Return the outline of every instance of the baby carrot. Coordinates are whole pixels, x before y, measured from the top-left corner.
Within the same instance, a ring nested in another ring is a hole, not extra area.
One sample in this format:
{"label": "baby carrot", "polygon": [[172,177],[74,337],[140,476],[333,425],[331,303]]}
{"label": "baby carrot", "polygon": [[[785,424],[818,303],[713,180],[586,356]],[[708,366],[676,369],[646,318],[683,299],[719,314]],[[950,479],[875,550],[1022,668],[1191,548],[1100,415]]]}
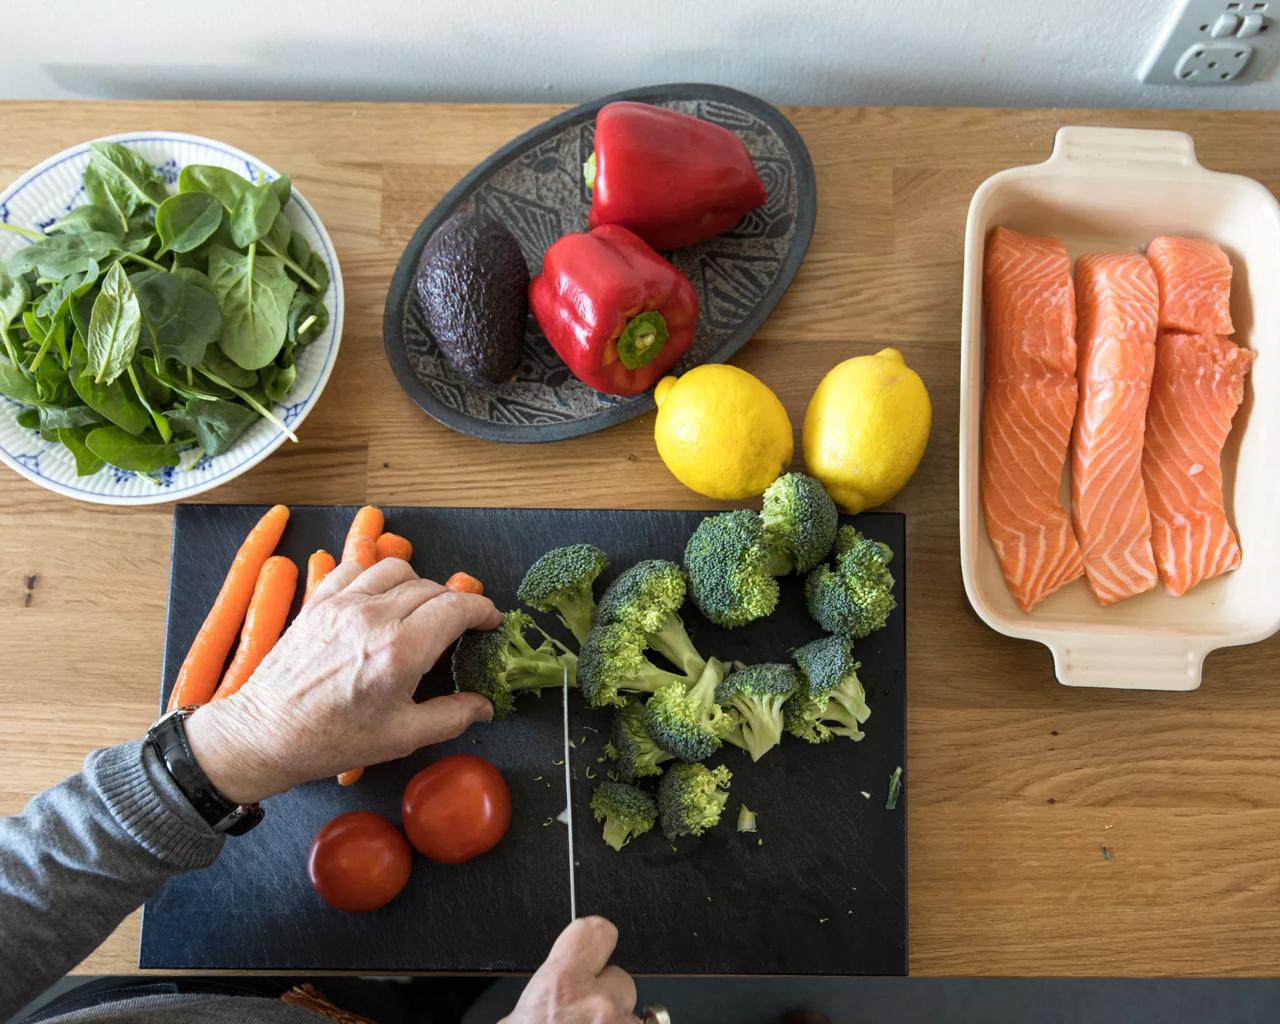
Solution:
{"label": "baby carrot", "polygon": [[484,586],[481,581],[467,573],[459,571],[454,573],[445,583],[445,588],[452,591],[484,595]]}
{"label": "baby carrot", "polygon": [[351,786],[361,778],[365,769],[361,767],[341,772],[336,778],[340,785],[345,786]]}
{"label": "baby carrot", "polygon": [[373,544],[382,533],[384,525],[384,514],[375,506],[365,506],[358,510],[347,533],[340,561],[362,560],[355,557],[354,546],[359,537],[366,537]]}
{"label": "baby carrot", "polygon": [[265,562],[259,574],[245,619],[237,652],[212,699],[217,700],[233,695],[242,687],[278,640],[283,631],[296,590],[298,571],[296,564],[285,556],[273,556]]}
{"label": "baby carrot", "polygon": [[304,605],[309,601],[320,584],[328,574],[336,565],[334,557],[328,552],[322,549],[314,552],[308,559],[307,570],[303,601]]}
{"label": "baby carrot", "polygon": [[274,551],[283,533],[289,517],[289,507],[277,504],[265,514],[245,538],[232,563],[220,590],[179,670],[169,703],[169,708],[207,703],[214,694],[224,664],[247,612],[262,567]]}
{"label": "baby carrot", "polygon": [[376,542],[373,538],[365,536],[359,536],[344,545],[343,561],[357,561],[365,570],[377,562]]}
{"label": "baby carrot", "polygon": [[385,558],[392,557],[401,559],[407,562],[411,560],[413,551],[412,543],[407,539],[394,533],[384,532],[376,540],[376,553],[379,561]]}

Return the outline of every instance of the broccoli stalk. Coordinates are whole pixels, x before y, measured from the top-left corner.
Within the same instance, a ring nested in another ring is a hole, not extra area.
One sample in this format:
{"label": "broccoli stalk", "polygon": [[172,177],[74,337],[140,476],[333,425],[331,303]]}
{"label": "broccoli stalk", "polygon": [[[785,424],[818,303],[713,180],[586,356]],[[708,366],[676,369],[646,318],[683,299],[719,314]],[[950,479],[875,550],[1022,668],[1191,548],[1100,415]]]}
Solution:
{"label": "broccoli stalk", "polygon": [[491,701],[494,709],[493,720],[505,719],[514,709],[515,696],[522,691],[562,686],[568,671],[570,684],[575,686],[576,658],[570,653],[559,653],[550,638],[545,637],[539,647],[532,646],[524,636],[525,630],[536,627],[530,616],[517,610],[505,613],[501,626],[491,631],[468,631],[459,640],[452,657],[452,671],[457,691],[477,692]]}
{"label": "broccoli stalk", "polygon": [[594,581],[608,566],[608,559],[604,552],[593,545],[581,543],[555,549],[544,554],[531,565],[517,591],[517,598],[534,609],[545,612],[555,612],[580,644],[584,642],[591,628],[596,612],[596,605],[592,589]]}
{"label": "broccoli stalk", "polygon": [[660,820],[664,834],[669,841],[682,836],[699,836],[719,822],[728,797],[728,788],[733,774],[723,765],[710,769],[701,764],[679,764],[668,769],[661,780],[657,801]]}
{"label": "broccoli stalk", "polygon": [[640,562],[625,571],[608,587],[599,604],[598,621],[601,625],[622,624],[644,637],[645,642],[692,680],[702,673],[706,663],[690,638],[678,613],[686,598],[687,581],[683,570],[673,562],[654,559]]}
{"label": "broccoli stalk", "polygon": [[894,577],[887,567],[893,553],[887,545],[868,539],[852,527],[840,527],[836,540],[836,567],[834,571],[828,565],[821,565],[807,577],[805,588],[807,606],[812,617],[826,630],[856,639],[864,637],[884,626],[897,603],[893,595]]}
{"label": "broccoli stalk", "polygon": [[645,705],[645,725],[653,739],[660,747],[686,762],[701,761],[715,753],[736,722],[715,701],[716,692],[728,666],[712,657],[703,673],[691,687],[680,680],[658,690]]}
{"label": "broccoli stalk", "polygon": [[652,829],[658,817],[657,803],[652,796],[632,785],[618,782],[606,781],[597,785],[591,798],[590,805],[596,821],[604,823],[603,840],[616,851],[620,851],[631,839]]}
{"label": "broccoli stalk", "polygon": [[784,706],[788,698],[801,686],[800,673],[793,666],[782,664],[762,664],[741,669],[730,674],[722,681],[716,692],[716,702],[730,709],[735,721],[734,728],[725,737],[725,741],[746,750],[755,762],[781,742],[784,725]]}
{"label": "broccoli stalk", "polygon": [[845,736],[856,741],[865,737],[861,727],[870,716],[863,688],[857,675],[859,664],[853,657],[852,645],[846,636],[834,635],[819,639],[795,651],[792,656],[801,676],[801,685],[784,706],[785,726],[788,732],[811,743],[826,742],[836,736]]}
{"label": "broccoli stalk", "polygon": [[661,771],[660,765],[672,759],[673,755],[659,747],[650,735],[644,723],[644,704],[638,699],[632,697],[615,714],[610,740],[605,752],[617,763],[620,777],[625,781],[630,782],[637,778],[660,775]]}

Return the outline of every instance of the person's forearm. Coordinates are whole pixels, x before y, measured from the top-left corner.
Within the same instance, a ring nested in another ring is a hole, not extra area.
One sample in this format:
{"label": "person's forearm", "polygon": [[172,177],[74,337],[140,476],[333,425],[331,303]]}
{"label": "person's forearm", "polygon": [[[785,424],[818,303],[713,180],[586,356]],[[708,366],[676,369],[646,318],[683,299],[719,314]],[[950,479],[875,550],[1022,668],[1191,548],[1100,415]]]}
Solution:
{"label": "person's forearm", "polygon": [[200,819],[150,749],[135,741],[91,754],[82,772],[35,797],[21,814],[0,820],[0,1019],[4,1019],[91,953],[124,918],[154,894],[168,877],[212,863],[224,841]]}

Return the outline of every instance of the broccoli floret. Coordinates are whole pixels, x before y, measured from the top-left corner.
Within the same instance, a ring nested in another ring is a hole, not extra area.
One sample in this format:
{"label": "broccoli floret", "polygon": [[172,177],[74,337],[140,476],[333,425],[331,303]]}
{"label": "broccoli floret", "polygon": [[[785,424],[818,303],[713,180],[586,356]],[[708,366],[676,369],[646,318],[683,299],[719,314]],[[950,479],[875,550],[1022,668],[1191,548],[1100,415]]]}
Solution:
{"label": "broccoli floret", "polygon": [[784,724],[783,707],[788,698],[800,687],[801,677],[796,668],[788,664],[769,663],[747,667],[731,673],[721,682],[715,695],[715,702],[731,710],[735,721],[734,729],[725,736],[725,741],[746,750],[755,762],[781,741]]}
{"label": "broccoli floret", "polygon": [[645,705],[645,724],[650,734],[660,747],[687,762],[701,761],[717,751],[725,737],[734,728],[734,719],[716,703],[715,696],[718,685],[724,677],[727,666],[713,657],[698,680],[691,686],[680,680],[657,691]]}
{"label": "broccoli floret", "polygon": [[710,516],[702,521],[688,541],[684,555],[684,565],[688,575],[690,596],[707,619],[725,627],[738,627],[770,614],[779,600],[779,587],[775,576],[789,571],[791,559],[771,546],[762,518],[752,510],[742,509]]}
{"label": "broccoli floret", "polygon": [[570,684],[575,686],[576,658],[570,653],[560,654],[550,639],[545,637],[538,647],[533,647],[524,636],[525,631],[535,625],[531,617],[519,610],[505,613],[501,626],[491,631],[467,631],[459,640],[452,656],[452,673],[457,691],[476,692],[489,699],[494,709],[493,720],[503,719],[513,711],[515,695],[521,691],[563,686],[566,668]]}
{"label": "broccoli floret", "polygon": [[598,784],[593,792],[590,805],[597,822],[604,822],[603,837],[605,842],[616,851],[620,851],[632,838],[651,830],[657,819],[657,804],[653,797],[635,786],[619,782],[606,781]]}
{"label": "broccoli floret", "polygon": [[522,602],[539,611],[556,613],[580,644],[585,641],[596,613],[596,606],[592,589],[594,581],[608,566],[608,558],[602,550],[590,544],[581,543],[555,549],[544,554],[531,565],[517,591],[517,596]]}
{"label": "broccoli floret", "polygon": [[698,836],[718,823],[727,800],[732,773],[723,765],[710,769],[701,764],[680,764],[671,767],[664,774],[659,786],[658,801],[659,815],[663,831],[669,841],[686,835]]}
{"label": "broccoli floret", "polygon": [[838,510],[822,484],[813,477],[793,471],[780,477],[764,491],[761,517],[773,551],[784,553],[795,573],[807,573],[827,557],[835,540],[838,522]]}
{"label": "broccoli floret", "polygon": [[583,645],[578,659],[577,678],[584,699],[590,707],[622,706],[628,693],[652,693],[673,684],[683,687],[688,683],[686,677],[658,668],[645,655],[646,646],[645,637],[622,623],[602,624],[598,622],[592,629]]}
{"label": "broccoli floret", "polygon": [[629,782],[637,778],[657,775],[661,773],[660,765],[675,756],[659,747],[649,733],[645,723],[644,704],[638,699],[632,697],[615,714],[610,740],[606,747],[606,755],[617,762],[620,778]]}
{"label": "broccoli floret", "polygon": [[854,658],[851,641],[843,635],[831,635],[812,642],[796,650],[792,656],[801,676],[800,687],[784,705],[785,726],[788,732],[811,743],[825,742],[838,735],[860,740],[865,736],[860,727],[870,716],[863,687],[857,675],[859,664]]}
{"label": "broccoli floret", "polygon": [[643,635],[648,646],[655,650],[691,679],[696,678],[705,667],[705,661],[694,646],[678,613],[686,598],[687,583],[684,571],[673,562],[653,559],[640,562],[624,572],[608,587],[599,604],[597,620],[602,625],[620,623]]}
{"label": "broccoli floret", "polygon": [[822,564],[807,577],[805,588],[807,606],[813,619],[831,633],[841,633],[855,639],[861,638],[884,626],[897,603],[893,595],[894,577],[887,567],[893,553],[887,545],[866,538],[852,527],[840,527],[836,540],[836,568]]}

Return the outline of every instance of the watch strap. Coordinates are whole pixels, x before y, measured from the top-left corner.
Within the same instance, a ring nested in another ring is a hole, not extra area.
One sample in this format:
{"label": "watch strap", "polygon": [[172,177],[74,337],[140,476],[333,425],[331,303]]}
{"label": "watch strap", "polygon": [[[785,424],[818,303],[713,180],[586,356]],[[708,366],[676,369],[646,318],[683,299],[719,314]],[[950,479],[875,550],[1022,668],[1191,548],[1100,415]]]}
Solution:
{"label": "watch strap", "polygon": [[195,709],[185,706],[177,708],[161,717],[147,733],[146,741],[155,751],[172,779],[199,815],[214,831],[230,835],[242,835],[262,820],[263,813],[259,804],[241,805],[224,796],[211,782],[192,753],[186,736],[185,721]]}

